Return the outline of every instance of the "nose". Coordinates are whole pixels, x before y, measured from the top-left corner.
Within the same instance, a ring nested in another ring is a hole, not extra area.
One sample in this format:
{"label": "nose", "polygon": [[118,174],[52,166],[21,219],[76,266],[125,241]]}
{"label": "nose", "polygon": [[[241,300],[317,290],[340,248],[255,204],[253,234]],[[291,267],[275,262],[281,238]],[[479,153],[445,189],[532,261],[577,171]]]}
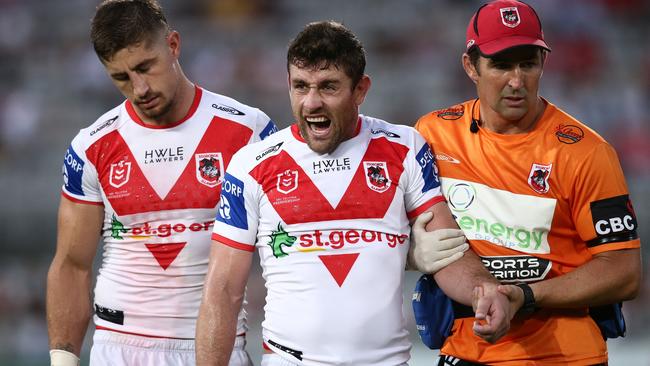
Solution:
{"label": "nose", "polygon": [[323,103],[322,104],[322,99],[319,93],[317,88],[311,87],[308,92],[305,96],[303,103],[304,109],[308,112],[312,112],[317,110],[321,108]]}
{"label": "nose", "polygon": [[508,81],[508,86],[515,90],[516,90],[520,89],[524,87],[524,76],[522,71],[520,67],[515,67],[510,73]]}
{"label": "nose", "polygon": [[149,86],[144,77],[143,77],[137,73],[134,73],[131,77],[133,87],[133,91],[136,97],[141,98],[145,97],[149,90]]}

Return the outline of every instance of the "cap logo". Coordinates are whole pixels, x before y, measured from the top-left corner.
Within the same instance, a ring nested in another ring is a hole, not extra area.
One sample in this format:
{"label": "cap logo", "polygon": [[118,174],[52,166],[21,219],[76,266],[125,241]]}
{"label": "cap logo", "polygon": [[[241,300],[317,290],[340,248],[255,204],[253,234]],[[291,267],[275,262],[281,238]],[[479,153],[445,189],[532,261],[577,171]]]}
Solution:
{"label": "cap logo", "polygon": [[466,47],[468,49],[474,45],[475,44],[475,40],[473,39],[471,39],[467,42]]}
{"label": "cap logo", "polygon": [[501,19],[503,24],[508,27],[513,28],[520,24],[520,18],[517,7],[508,7],[506,8],[500,8]]}

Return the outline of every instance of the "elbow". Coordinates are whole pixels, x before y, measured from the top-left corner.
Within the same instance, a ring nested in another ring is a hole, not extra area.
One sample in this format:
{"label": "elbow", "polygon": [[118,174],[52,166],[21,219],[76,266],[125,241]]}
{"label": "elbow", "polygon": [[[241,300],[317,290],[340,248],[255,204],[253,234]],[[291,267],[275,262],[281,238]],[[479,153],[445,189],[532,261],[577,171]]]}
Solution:
{"label": "elbow", "polygon": [[622,288],[622,300],[627,301],[635,299],[638,295],[640,291],[641,285],[642,276],[640,271],[630,276],[626,283]]}

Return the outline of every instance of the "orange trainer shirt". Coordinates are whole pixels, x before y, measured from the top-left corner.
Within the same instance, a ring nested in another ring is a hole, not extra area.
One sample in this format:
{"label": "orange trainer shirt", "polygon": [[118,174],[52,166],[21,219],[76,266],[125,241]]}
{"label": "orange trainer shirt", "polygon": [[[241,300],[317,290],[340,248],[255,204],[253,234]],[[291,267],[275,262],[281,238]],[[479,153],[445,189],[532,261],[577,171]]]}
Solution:
{"label": "orange trainer shirt", "polygon": [[[427,140],[435,151],[444,194],[460,228],[464,231],[473,249],[493,275],[504,283],[540,281],[567,273],[588,261],[595,254],[606,251],[640,247],[636,220],[618,158],[613,148],[596,133],[549,102],[540,120],[530,133],[515,135],[502,135],[480,128],[477,133],[470,133],[471,113],[477,118],[481,102],[472,100],[446,109],[432,112],[422,117],[414,126]],[[526,365],[525,359],[544,364],[593,364],[607,361],[607,349],[599,330],[586,309],[574,310],[541,309],[525,320],[513,320],[510,332],[493,346],[473,334],[472,318],[456,319],[450,336],[440,352],[479,363],[505,365]]]}

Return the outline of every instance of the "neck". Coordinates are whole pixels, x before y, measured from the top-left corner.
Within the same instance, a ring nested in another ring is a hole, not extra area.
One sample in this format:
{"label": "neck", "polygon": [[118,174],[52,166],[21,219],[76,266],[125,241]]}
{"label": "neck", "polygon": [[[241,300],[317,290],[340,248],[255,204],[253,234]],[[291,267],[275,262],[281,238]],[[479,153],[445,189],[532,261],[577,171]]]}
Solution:
{"label": "neck", "polygon": [[482,127],[499,134],[521,134],[529,132],[533,130],[546,107],[545,103],[539,96],[535,103],[523,117],[517,120],[508,120],[492,109],[482,104],[480,106],[480,119]]}

